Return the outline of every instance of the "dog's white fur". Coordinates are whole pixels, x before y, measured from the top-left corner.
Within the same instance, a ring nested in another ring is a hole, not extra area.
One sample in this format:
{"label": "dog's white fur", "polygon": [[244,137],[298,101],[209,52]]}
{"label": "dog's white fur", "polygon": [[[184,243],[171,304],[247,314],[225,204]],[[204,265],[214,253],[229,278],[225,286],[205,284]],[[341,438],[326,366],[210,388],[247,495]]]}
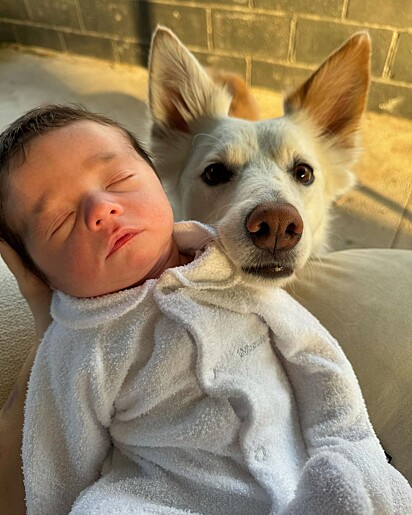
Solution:
{"label": "dog's white fur", "polygon": [[[216,83],[188,50],[170,30],[158,26],[152,41],[149,77],[149,101],[153,121],[151,146],[159,175],[171,200],[177,219],[193,219],[216,225],[223,243],[230,256],[243,269],[253,266],[271,267],[281,271],[285,265],[295,271],[303,267],[311,255],[316,255],[325,245],[332,201],[347,191],[355,182],[351,170],[359,151],[358,130],[365,107],[369,82],[370,40],[366,33],[357,33],[326,60],[323,64],[303,85],[287,95],[284,102],[285,114],[282,118],[254,122],[228,117],[232,97],[221,84]],[[265,202],[290,204],[296,208],[303,220],[304,228],[300,241],[291,250],[269,251],[255,246],[246,228],[246,221],[255,207]],[[205,184],[202,175],[206,168],[215,163],[230,171],[230,180],[214,186]],[[306,186],[296,181],[290,171],[297,162],[307,163],[314,169],[315,181]],[[277,284],[286,282],[280,273]]]}

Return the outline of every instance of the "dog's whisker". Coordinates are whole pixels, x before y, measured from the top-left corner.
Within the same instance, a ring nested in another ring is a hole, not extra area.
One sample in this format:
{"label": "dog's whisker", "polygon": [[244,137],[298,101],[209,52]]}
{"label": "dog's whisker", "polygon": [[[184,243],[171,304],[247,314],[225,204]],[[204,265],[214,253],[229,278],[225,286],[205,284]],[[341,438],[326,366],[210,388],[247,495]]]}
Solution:
{"label": "dog's whisker", "polygon": [[221,215],[222,213],[226,213],[227,212],[233,207],[238,207],[239,202],[230,202],[221,206],[216,212],[215,218],[220,221],[223,217]]}
{"label": "dog's whisker", "polygon": [[[224,145],[223,145],[221,140],[214,136],[210,134],[206,133],[199,133],[195,135],[194,136],[192,140],[192,150],[204,146],[209,146],[213,149],[217,149],[221,151],[225,150],[224,149]],[[204,137],[209,139],[213,141],[211,142],[199,143],[196,143],[197,139],[201,137]]]}

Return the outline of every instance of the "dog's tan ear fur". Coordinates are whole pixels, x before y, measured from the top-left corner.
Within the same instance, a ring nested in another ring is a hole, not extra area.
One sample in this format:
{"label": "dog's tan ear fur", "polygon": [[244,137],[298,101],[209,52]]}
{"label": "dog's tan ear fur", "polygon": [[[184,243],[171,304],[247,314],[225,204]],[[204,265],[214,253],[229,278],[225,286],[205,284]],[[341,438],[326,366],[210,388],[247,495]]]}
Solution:
{"label": "dog's tan ear fur", "polygon": [[365,109],[370,79],[370,61],[371,45],[369,35],[365,32],[359,32],[347,40],[340,48],[330,55],[317,71],[300,87],[286,96],[284,103],[285,113],[290,114],[304,110],[317,125],[323,136],[332,136],[335,144],[343,148],[352,148],[356,146],[356,134],[359,128],[361,118]]}
{"label": "dog's tan ear fur", "polygon": [[158,26],[153,36],[149,61],[149,102],[154,122],[162,127],[179,130],[185,132],[189,131],[189,121],[201,118],[228,115],[231,100],[231,96],[227,89],[216,84],[197,60],[170,30],[162,26]]}
{"label": "dog's tan ear fur", "polygon": [[243,119],[251,121],[258,121],[260,118],[259,108],[256,100],[252,94],[246,83],[240,75],[212,68],[207,68],[207,71],[215,83],[225,86],[228,90],[232,97],[229,112],[229,116]]}

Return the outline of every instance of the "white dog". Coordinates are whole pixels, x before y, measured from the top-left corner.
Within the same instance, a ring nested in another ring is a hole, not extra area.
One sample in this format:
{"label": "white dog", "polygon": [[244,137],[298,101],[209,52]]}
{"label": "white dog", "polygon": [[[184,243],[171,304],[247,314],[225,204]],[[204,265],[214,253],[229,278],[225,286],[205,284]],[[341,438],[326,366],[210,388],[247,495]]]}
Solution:
{"label": "white dog", "polygon": [[359,152],[358,131],[366,102],[370,78],[370,38],[365,32],[356,34],[326,60],[303,85],[287,95],[284,102],[285,115],[280,118],[254,122],[230,117],[231,95],[228,88],[209,74],[172,32],[160,26],[153,37],[150,61],[149,98],[152,117],[152,148],[160,177],[172,202],[177,219],[195,219],[218,226],[219,234],[228,253],[248,276],[267,278],[281,285],[325,246],[332,201],[345,192],[355,183],[351,169]]}

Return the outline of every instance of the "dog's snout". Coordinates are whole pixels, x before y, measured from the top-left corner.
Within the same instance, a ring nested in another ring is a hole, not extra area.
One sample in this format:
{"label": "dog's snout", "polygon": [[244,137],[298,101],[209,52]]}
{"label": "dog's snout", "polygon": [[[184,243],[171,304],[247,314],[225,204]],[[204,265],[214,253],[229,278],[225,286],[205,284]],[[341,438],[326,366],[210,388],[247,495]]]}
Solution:
{"label": "dog's snout", "polygon": [[275,203],[269,202],[258,205],[248,216],[246,222],[246,228],[255,246],[262,249],[275,251],[276,250],[288,250],[294,247],[299,241],[303,232],[303,221],[295,207],[288,203]]}

